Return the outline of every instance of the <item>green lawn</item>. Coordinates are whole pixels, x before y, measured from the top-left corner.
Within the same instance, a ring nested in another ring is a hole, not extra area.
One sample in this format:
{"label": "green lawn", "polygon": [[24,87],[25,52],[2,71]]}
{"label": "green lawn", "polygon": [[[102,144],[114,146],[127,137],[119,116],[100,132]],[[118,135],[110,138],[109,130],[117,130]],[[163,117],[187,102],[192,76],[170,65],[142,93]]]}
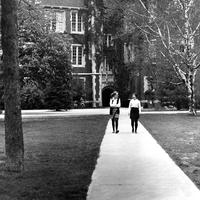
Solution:
{"label": "green lawn", "polygon": [[142,114],[140,120],[140,121],[148,130],[152,135],[158,142],[168,153],[171,157],[177,164],[190,178],[197,186],[200,190],[200,116],[195,117],[187,114]]}
{"label": "green lawn", "polygon": [[[24,131],[25,153],[25,170],[23,174],[13,176],[0,172],[0,199],[5,200],[9,199],[20,200],[82,200],[86,199],[87,190],[91,180],[91,176],[95,166],[98,155],[101,142],[104,135],[106,126],[108,121],[108,116],[82,116],[78,117],[54,118],[35,120],[29,120],[23,123]],[[3,122],[0,122],[0,155],[3,160],[4,144],[4,131]]]}

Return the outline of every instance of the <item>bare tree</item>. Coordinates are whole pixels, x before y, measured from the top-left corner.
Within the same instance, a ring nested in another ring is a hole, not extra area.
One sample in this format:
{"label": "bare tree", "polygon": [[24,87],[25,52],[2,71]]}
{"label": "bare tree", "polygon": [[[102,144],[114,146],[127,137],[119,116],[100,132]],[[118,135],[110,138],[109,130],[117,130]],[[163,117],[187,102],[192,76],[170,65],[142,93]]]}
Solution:
{"label": "bare tree", "polygon": [[[142,0],[139,0],[148,15],[148,17],[150,20],[150,24],[146,25],[147,29],[146,30],[160,40],[163,47],[164,47],[164,51],[161,51],[161,54],[172,64],[173,68],[178,75],[182,80],[187,88],[189,101],[189,111],[195,115],[196,115],[195,100],[195,90],[194,85],[197,71],[200,66],[200,53],[199,49],[200,45],[198,41],[199,39],[199,35],[200,21],[196,19],[200,18],[199,11],[200,6],[198,1],[194,0],[178,0],[169,2],[169,3],[162,17],[158,16],[154,8],[153,10],[152,5],[148,8],[143,4]],[[159,5],[154,4],[155,8]]]}
{"label": "bare tree", "polygon": [[159,50],[162,55],[173,67],[178,76],[184,83],[186,87],[188,92],[189,104],[189,110],[192,114],[196,115],[195,101],[195,79],[197,71],[200,66],[200,55],[199,46],[200,48],[199,38],[200,20],[199,22],[200,14],[199,10],[200,8],[200,3],[196,0],[176,0],[172,1],[168,0],[163,3],[163,1],[150,0],[147,5],[144,0],[138,0],[143,11],[144,12],[138,12],[134,7],[130,7],[129,12],[132,18],[137,17],[141,18],[143,23],[141,24],[136,23],[132,19],[132,23],[143,32],[146,37],[146,40],[151,44],[153,39],[157,41],[162,46]]}
{"label": "bare tree", "polygon": [[17,6],[18,0],[1,0],[2,10],[2,17],[1,24],[2,38],[3,60],[4,84],[4,93],[5,115],[5,139],[6,159],[6,169],[10,171],[20,171],[23,169],[24,153],[23,135],[21,114],[20,101],[20,93],[19,80],[18,82],[19,77],[18,66],[19,68],[18,59],[18,48],[17,25]]}

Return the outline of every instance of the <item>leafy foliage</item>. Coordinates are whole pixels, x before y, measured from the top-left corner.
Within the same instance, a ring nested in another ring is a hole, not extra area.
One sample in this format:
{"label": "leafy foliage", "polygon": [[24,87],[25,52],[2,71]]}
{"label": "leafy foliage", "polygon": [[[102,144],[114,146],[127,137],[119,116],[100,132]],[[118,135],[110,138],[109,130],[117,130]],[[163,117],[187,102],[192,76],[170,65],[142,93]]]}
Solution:
{"label": "leafy foliage", "polygon": [[47,73],[47,76],[45,96],[45,102],[48,106],[49,108],[56,109],[64,109],[69,108],[71,107],[72,97],[71,84],[72,80],[71,67],[69,64],[68,56],[69,58],[68,52],[67,50],[63,48],[63,44],[61,43],[62,39],[59,44],[59,39],[58,37],[55,41],[55,36],[46,39],[48,39],[49,40],[45,42],[47,50],[46,53],[49,49],[48,55],[47,53],[43,58],[45,65],[50,66],[46,68],[48,69]]}
{"label": "leafy foliage", "polygon": [[69,61],[70,44],[69,42],[68,35],[63,35],[55,33],[52,33],[47,30],[48,20],[45,19],[44,10],[37,5],[29,3],[25,3],[21,2],[18,14],[19,16],[19,32],[20,54],[21,77],[22,93],[22,104],[23,108],[41,108],[64,109],[70,108],[72,99],[71,84],[72,79],[71,68]]}
{"label": "leafy foliage", "polygon": [[43,91],[38,88],[33,82],[27,82],[23,88],[22,87],[21,94],[21,104],[24,110],[25,109],[39,109],[44,108],[44,95]]}

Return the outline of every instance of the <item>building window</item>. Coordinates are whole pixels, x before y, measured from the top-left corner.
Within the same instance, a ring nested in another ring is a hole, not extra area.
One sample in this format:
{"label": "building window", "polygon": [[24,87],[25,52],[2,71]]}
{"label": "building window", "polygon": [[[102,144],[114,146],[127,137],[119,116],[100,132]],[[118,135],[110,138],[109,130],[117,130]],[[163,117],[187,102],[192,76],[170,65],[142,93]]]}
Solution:
{"label": "building window", "polygon": [[[86,77],[74,76],[73,77],[73,84],[74,88],[78,87],[76,88],[81,88],[81,92],[84,92],[86,88]],[[83,96],[82,94],[81,96]]]}
{"label": "building window", "polygon": [[60,10],[62,11],[54,10],[55,11],[46,10],[45,13],[45,17],[49,22],[48,26],[47,27],[48,30],[51,31],[55,32],[64,33],[64,32],[66,29],[66,15],[65,11]]}
{"label": "building window", "polygon": [[73,54],[71,55],[72,61],[72,65],[75,67],[84,67],[84,61],[83,50],[83,46],[81,45],[74,45],[76,44],[72,45],[71,53]]}
{"label": "building window", "polygon": [[84,91],[86,88],[86,78],[84,77],[79,77],[79,80],[83,88]]}
{"label": "building window", "polygon": [[56,32],[60,32],[63,33],[65,31],[66,27],[66,20],[65,11],[60,11],[62,12],[56,12]]}
{"label": "building window", "polygon": [[113,71],[112,64],[107,62],[107,59],[105,55],[104,60],[104,67],[103,71],[106,73],[112,73]]}
{"label": "building window", "polygon": [[72,11],[71,14],[71,33],[82,34],[84,33],[83,18],[83,16],[80,12],[76,11]]}
{"label": "building window", "polygon": [[105,34],[104,37],[104,44],[106,47],[110,47],[113,46],[113,40],[111,39],[113,39],[111,34]]}

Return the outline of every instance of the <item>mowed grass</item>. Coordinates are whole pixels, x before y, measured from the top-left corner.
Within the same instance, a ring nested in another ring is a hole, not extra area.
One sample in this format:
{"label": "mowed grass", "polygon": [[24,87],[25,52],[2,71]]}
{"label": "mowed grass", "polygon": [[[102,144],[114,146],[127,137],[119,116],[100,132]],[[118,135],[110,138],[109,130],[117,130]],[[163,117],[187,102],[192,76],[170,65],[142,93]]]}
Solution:
{"label": "mowed grass", "polygon": [[146,114],[141,115],[140,121],[148,130],[157,141],[166,151],[170,156],[177,164],[190,178],[197,186],[200,190],[200,116],[195,117],[187,114]]}
{"label": "mowed grass", "polygon": [[[11,175],[1,172],[0,177],[0,199],[5,200],[9,199],[20,200],[82,200],[86,199],[88,187],[91,181],[91,177],[96,164],[100,147],[105,131],[108,120],[108,116],[81,116],[79,117],[53,118],[37,120],[29,120],[23,123],[24,131],[25,155],[25,170],[21,175],[17,174]],[[4,146],[4,131],[3,122],[0,122],[0,148],[1,158],[3,158]]]}

